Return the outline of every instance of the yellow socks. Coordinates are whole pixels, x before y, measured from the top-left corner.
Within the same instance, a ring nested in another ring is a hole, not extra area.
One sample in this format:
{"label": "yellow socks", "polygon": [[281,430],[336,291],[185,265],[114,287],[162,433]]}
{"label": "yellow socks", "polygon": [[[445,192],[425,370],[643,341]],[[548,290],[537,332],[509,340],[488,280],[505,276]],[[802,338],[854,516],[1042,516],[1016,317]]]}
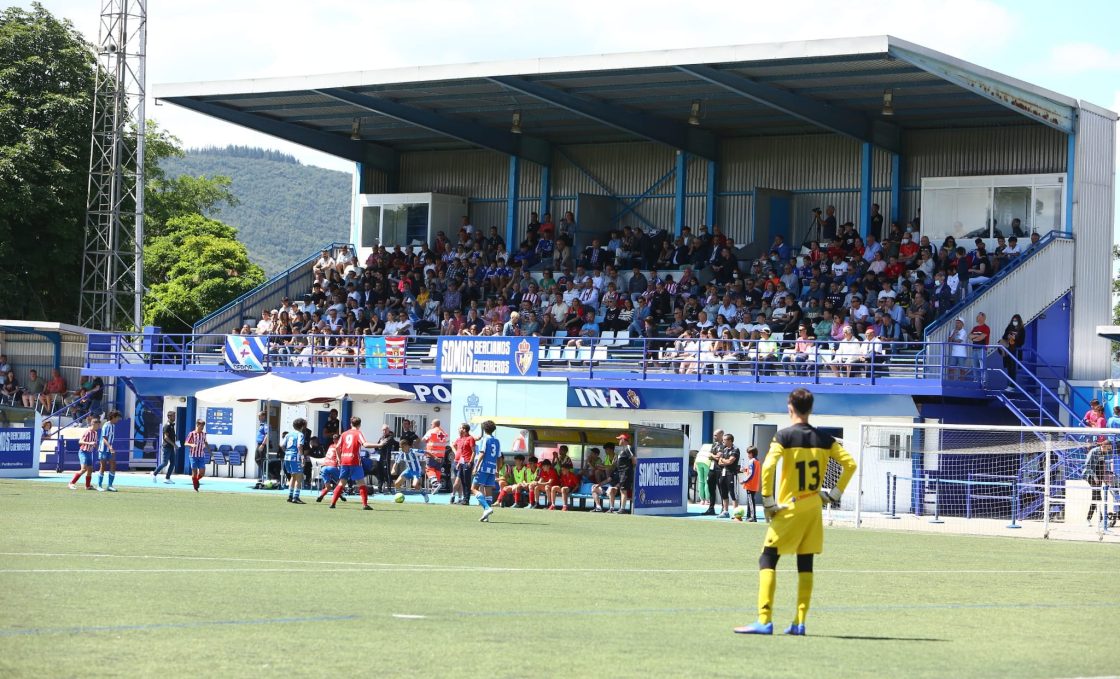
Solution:
{"label": "yellow socks", "polygon": [[[772,616],[772,607],[775,593],[776,583],[776,575],[774,569],[760,569],[759,574],[758,609],[758,621],[763,624],[771,622]],[[800,600],[800,586],[799,588],[799,602]]]}
{"label": "yellow socks", "polygon": [[813,586],[813,572],[798,572],[797,610],[795,622],[798,624],[804,624],[809,609]]}

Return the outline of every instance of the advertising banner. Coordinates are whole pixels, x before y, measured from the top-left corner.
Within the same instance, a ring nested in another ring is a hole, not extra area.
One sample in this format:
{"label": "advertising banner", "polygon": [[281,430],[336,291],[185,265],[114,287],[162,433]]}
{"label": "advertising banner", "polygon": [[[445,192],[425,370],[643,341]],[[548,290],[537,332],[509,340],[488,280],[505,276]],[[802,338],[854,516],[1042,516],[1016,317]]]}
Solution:
{"label": "advertising banner", "polygon": [[267,353],[268,337],[255,336],[227,335],[225,344],[224,355],[228,369],[240,372],[263,372]]}
{"label": "advertising banner", "polygon": [[679,457],[661,457],[637,458],[634,492],[634,510],[653,509],[673,509],[684,512],[684,502],[687,479],[686,461]]}
{"label": "advertising banner", "polygon": [[437,370],[442,375],[501,377],[513,377],[536,376],[538,371],[538,356],[539,338],[533,337],[442,337],[438,339],[437,356]]}

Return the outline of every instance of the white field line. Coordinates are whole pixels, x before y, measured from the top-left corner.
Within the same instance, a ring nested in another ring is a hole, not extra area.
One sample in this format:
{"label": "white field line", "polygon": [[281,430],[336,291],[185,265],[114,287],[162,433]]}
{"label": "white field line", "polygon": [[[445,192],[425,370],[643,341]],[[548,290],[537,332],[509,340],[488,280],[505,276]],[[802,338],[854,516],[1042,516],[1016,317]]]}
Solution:
{"label": "white field line", "polygon": [[[0,568],[0,573],[172,573],[239,572],[262,573],[270,572],[287,573],[310,572],[316,573],[335,572],[421,572],[540,573],[703,574],[726,573],[726,569],[642,568],[521,567],[427,564],[298,560],[236,557],[198,556],[131,555],[96,553],[1,552],[0,556],[39,558],[121,559],[191,561],[211,561],[233,563],[260,563],[304,565],[308,568],[282,567],[197,568],[131,568],[123,569],[101,568]],[[1011,575],[1095,574],[1095,570],[1072,571],[1063,569],[1050,570],[942,569],[814,569],[820,573],[890,575],[951,575],[966,574]]]}

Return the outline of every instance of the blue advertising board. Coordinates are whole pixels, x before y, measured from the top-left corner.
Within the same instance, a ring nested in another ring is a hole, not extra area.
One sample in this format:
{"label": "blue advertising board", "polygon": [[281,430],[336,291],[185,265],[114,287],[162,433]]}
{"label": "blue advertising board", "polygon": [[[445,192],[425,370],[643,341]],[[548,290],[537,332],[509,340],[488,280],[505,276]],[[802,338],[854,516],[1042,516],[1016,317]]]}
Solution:
{"label": "blue advertising board", "polygon": [[209,407],[206,409],[205,426],[205,430],[208,435],[232,435],[233,431],[233,409],[226,407]]}
{"label": "blue advertising board", "polygon": [[9,473],[16,473],[37,468],[35,456],[35,429],[29,428],[0,428],[0,472]]}
{"label": "blue advertising board", "polygon": [[663,509],[674,508],[683,511],[687,477],[686,461],[679,457],[655,457],[645,458],[639,457],[637,461],[633,500],[635,510],[648,509]]}
{"label": "blue advertising board", "polygon": [[437,352],[437,371],[444,376],[467,376],[512,377],[538,376],[538,359],[539,337],[445,337],[441,336],[438,341]]}

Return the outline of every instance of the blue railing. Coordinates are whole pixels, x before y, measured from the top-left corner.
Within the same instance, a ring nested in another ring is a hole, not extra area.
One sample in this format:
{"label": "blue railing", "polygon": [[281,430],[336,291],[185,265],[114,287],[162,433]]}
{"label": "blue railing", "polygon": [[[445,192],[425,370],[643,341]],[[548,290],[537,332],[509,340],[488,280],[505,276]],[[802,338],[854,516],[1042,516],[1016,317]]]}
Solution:
{"label": "blue railing", "polygon": [[[842,384],[847,383],[875,384],[882,380],[903,379],[944,382],[980,389],[989,377],[979,360],[983,347],[947,343],[923,343],[920,354],[914,354],[911,343],[884,342],[881,353],[866,353],[864,343],[812,342],[807,352],[797,353],[792,340],[687,340],[631,338],[608,333],[595,338],[561,337],[540,338],[537,375],[693,382]],[[439,375],[436,364],[436,336],[405,337],[403,353],[367,353],[364,336],[333,336],[330,346],[322,336],[301,336],[289,339],[272,336],[263,362],[266,369],[284,373],[337,374],[365,374],[391,378]],[[116,335],[105,350],[87,352],[86,369],[173,371],[198,370],[226,371],[223,349],[227,335],[163,335],[145,347],[129,335]],[[953,352],[963,350],[968,356],[952,357]]]}
{"label": "blue railing", "polygon": [[1058,240],[1073,240],[1072,234],[1055,230],[1041,236],[1038,243],[1025,249],[1020,255],[1010,260],[983,285],[976,294],[969,294],[968,290],[963,291],[961,300],[948,309],[940,313],[937,318],[924,328],[923,333],[927,338],[933,332],[961,314],[965,308],[992,287],[997,282],[1009,276],[1031,258],[1042,252],[1049,243]]}
{"label": "blue railing", "polygon": [[239,327],[248,311],[252,311],[256,306],[268,304],[272,308],[279,306],[280,298],[286,296],[291,297],[293,292],[301,297],[311,291],[312,273],[311,268],[324,248],[335,254],[343,247],[348,247],[353,254],[357,251],[352,244],[343,242],[332,242],[315,251],[316,252],[285,271],[274,276],[264,283],[249,291],[193,324],[193,332],[201,334],[210,333],[235,320]]}

